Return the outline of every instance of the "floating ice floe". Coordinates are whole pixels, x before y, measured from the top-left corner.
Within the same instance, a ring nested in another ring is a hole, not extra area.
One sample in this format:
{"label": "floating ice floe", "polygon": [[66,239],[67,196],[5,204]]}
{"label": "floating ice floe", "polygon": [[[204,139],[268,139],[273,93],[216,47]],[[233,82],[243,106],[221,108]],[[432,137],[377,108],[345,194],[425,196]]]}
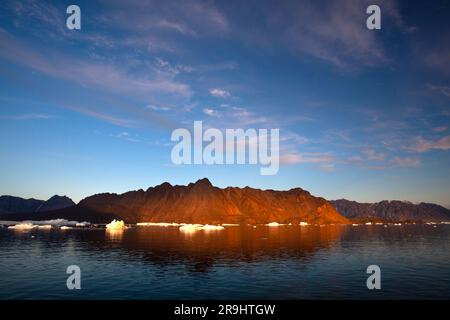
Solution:
{"label": "floating ice floe", "polygon": [[38,225],[38,227],[37,225],[38,229],[48,230],[52,229],[52,225]]}
{"label": "floating ice floe", "polygon": [[282,225],[284,225],[277,222],[271,222],[265,225],[268,225],[266,226],[273,227],[277,227]]}
{"label": "floating ice floe", "polygon": [[199,224],[186,224],[184,225],[179,227],[179,230],[183,232],[192,232],[199,231],[203,229],[203,225]]}
{"label": "floating ice floe", "polygon": [[450,224],[450,222],[448,221],[443,221],[439,223],[443,224]]}
{"label": "floating ice floe", "polygon": [[224,227],[220,225],[209,225],[207,224],[203,226],[202,229],[203,230],[207,231],[222,230],[224,229]]}
{"label": "floating ice floe", "polygon": [[299,224],[301,226],[306,226],[309,224],[306,222],[301,221]]}
{"label": "floating ice floe", "polygon": [[397,226],[402,226],[402,223],[395,223],[392,225]]}
{"label": "floating ice floe", "polygon": [[186,224],[179,227],[179,231],[186,232],[205,231],[210,231],[223,230],[224,228],[223,226],[219,225],[213,225],[205,224],[207,225],[195,224]]}
{"label": "floating ice floe", "polygon": [[69,226],[68,226],[62,226],[61,225],[60,230],[69,230],[73,228]]}
{"label": "floating ice floe", "polygon": [[74,225],[77,227],[88,227],[92,224],[89,222],[83,221],[85,222],[79,222]]}
{"label": "floating ice floe", "polygon": [[366,222],[365,225],[372,225],[372,222]]}
{"label": "floating ice floe", "polygon": [[352,226],[359,226],[359,224],[353,223]]}
{"label": "floating ice floe", "polygon": [[122,230],[126,229],[126,228],[125,224],[123,220],[118,220],[114,219],[113,221],[106,225],[106,229],[109,230]]}
{"label": "floating ice floe", "polygon": [[157,222],[159,223],[151,222],[143,222],[135,224],[138,226],[151,226],[168,227],[173,227],[180,226],[180,224],[179,223],[175,223]]}
{"label": "floating ice floe", "polygon": [[236,226],[240,226],[240,224],[235,224],[227,223],[223,223],[222,226],[227,227]]}
{"label": "floating ice floe", "polygon": [[14,226],[9,226],[8,229],[23,230],[29,230],[33,229],[37,227],[38,226],[31,223],[19,223],[21,224],[12,225]]}

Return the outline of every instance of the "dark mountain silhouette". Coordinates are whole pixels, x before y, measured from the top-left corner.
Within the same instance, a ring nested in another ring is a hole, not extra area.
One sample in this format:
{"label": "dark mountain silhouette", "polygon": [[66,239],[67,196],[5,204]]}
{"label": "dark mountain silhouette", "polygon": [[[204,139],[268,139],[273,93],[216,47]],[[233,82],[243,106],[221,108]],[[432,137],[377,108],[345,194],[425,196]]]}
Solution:
{"label": "dark mountain silhouette", "polygon": [[354,221],[382,221],[403,222],[407,221],[426,222],[433,222],[450,221],[450,210],[439,205],[428,203],[423,203],[415,204],[405,201],[387,201],[387,200],[375,203],[361,203],[344,199],[329,201],[342,215]]}
{"label": "dark mountain silhouette", "polygon": [[24,199],[19,197],[9,196],[0,196],[0,213],[3,214],[31,213],[55,210],[64,208],[76,205],[71,199],[65,196],[60,196],[56,195],[47,200],[48,201],[33,199]]}
{"label": "dark mountain silhouette", "polygon": [[37,208],[36,212],[42,212],[49,211],[66,208],[69,207],[76,205],[75,204],[71,199],[65,196],[61,196],[55,195],[51,197],[51,198],[44,202],[42,204],[39,208]]}
{"label": "dark mountain silhouette", "polygon": [[[84,199],[76,206],[65,209],[48,212],[40,212],[33,215],[34,219],[40,219],[63,218],[75,220],[87,220],[93,222],[109,222],[111,218],[119,218],[124,220],[128,223],[148,222],[207,223],[211,224],[226,223],[266,223],[275,221],[281,223],[298,223],[302,221],[310,223],[326,224],[337,223],[348,223],[347,219],[338,213],[325,199],[312,196],[309,192],[298,188],[285,191],[263,190],[247,187],[243,188],[231,187],[223,189],[213,186],[208,179],[203,179],[185,186],[173,186],[167,182],[145,190],[132,191],[121,194],[104,193],[91,196]],[[23,214],[17,217],[28,219],[30,215]]]}

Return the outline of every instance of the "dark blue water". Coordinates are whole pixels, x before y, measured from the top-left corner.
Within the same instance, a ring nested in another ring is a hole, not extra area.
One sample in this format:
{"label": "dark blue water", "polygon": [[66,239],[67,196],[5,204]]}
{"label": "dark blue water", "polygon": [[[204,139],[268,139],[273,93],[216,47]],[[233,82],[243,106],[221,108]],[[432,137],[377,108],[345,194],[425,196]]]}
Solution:
{"label": "dark blue water", "polygon": [[[450,225],[405,225],[387,227],[379,226],[277,227],[229,227],[221,231],[184,234],[176,228],[144,227],[130,229],[118,234],[111,234],[101,230],[36,230],[21,232],[5,229],[0,230],[0,299],[9,299],[168,299],[450,299]],[[381,290],[368,290],[366,286],[366,267],[375,264],[381,267]],[[66,286],[66,269],[68,265],[78,265],[81,269],[81,290],[68,290]]]}

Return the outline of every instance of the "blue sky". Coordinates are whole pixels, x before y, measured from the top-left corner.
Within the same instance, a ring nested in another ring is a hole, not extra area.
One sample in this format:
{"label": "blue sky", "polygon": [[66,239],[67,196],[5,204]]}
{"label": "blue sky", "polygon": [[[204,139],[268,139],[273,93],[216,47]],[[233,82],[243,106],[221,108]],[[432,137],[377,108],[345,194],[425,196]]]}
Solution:
{"label": "blue sky", "polygon": [[[0,2],[0,149],[0,193],[45,199],[54,194],[65,194],[77,201],[88,195],[101,192],[123,192],[148,187],[167,181],[173,184],[185,184],[207,176],[214,185],[283,189],[301,187],[329,199],[345,198],[361,201],[392,199],[433,202],[450,206],[450,29],[448,1],[429,1],[426,5],[410,1],[376,1],[382,11],[382,30],[368,30],[365,25],[367,1],[114,1],[7,1]],[[173,165],[170,158],[172,129],[192,126],[194,120],[202,120],[207,126],[219,128],[280,128],[280,170],[276,176],[261,176],[256,165]],[[82,30],[67,30],[65,9],[71,4],[79,4],[82,14]]]}

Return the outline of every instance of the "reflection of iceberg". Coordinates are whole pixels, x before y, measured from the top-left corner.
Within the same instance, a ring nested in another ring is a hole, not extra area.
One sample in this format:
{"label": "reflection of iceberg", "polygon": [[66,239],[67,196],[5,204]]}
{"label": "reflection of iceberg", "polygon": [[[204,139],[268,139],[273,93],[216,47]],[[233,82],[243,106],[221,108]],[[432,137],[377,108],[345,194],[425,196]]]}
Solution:
{"label": "reflection of iceberg", "polygon": [[125,224],[123,220],[118,220],[114,219],[113,221],[106,225],[106,229],[109,230],[122,230],[126,229],[126,228]]}
{"label": "reflection of iceberg", "polygon": [[113,241],[118,241],[122,240],[124,232],[124,229],[106,229],[106,234],[107,238]]}
{"label": "reflection of iceberg", "polygon": [[16,225],[10,226],[9,225],[8,229],[23,230],[29,230],[33,229],[37,227],[37,225],[33,225],[32,223],[21,223]]}

